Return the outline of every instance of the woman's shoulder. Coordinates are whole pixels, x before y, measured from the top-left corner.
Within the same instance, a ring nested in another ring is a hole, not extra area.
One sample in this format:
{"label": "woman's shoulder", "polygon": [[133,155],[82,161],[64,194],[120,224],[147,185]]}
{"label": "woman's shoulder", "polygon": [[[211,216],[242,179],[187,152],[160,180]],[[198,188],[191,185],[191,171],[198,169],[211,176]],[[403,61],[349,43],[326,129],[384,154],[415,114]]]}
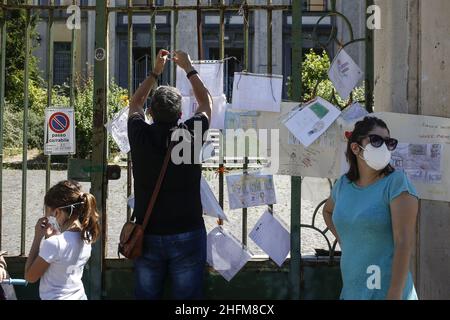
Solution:
{"label": "woman's shoulder", "polygon": [[347,183],[348,185],[351,181],[348,178],[346,174],[344,174],[337,179],[335,184],[337,185],[341,185]]}
{"label": "woman's shoulder", "polygon": [[396,181],[398,182],[403,181],[407,181],[408,179],[406,173],[402,170],[395,170],[389,174],[386,178],[387,178],[386,180],[390,182]]}

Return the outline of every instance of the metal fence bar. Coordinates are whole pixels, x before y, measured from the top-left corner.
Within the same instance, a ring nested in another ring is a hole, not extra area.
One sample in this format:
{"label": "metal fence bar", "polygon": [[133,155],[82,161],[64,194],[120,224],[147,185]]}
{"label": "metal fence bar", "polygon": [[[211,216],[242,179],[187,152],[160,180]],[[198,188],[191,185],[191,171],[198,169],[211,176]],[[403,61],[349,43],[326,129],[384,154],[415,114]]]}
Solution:
{"label": "metal fence bar", "polygon": [[[0,36],[1,40],[0,47],[0,251],[2,248],[2,223],[3,213],[3,182],[3,154],[4,150],[3,139],[3,135],[5,103],[5,87],[6,65],[6,29],[7,11],[2,9],[2,15],[0,21]],[[2,0],[3,4],[5,4],[7,0]]]}
{"label": "metal fence bar", "polygon": [[[132,17],[133,19],[132,11],[128,11],[127,39],[128,65],[128,95],[130,101],[133,94],[133,33],[133,24]],[[131,151],[127,155],[127,198],[131,196],[132,190],[132,166]],[[131,209],[128,205],[126,210],[127,214],[127,220],[129,220],[131,216]],[[132,8],[132,0],[127,0],[127,6]]]}
{"label": "metal fence bar", "polygon": [[[47,50],[47,108],[50,108],[52,104],[53,80],[54,67],[53,65],[54,61],[53,60],[54,54],[53,31],[52,33],[54,18],[54,10],[49,8],[48,13],[47,36],[47,44],[46,42]],[[51,155],[46,155],[46,175],[45,190],[48,191],[50,187],[51,171]],[[54,4],[54,0],[50,0],[50,4],[52,5]]]}
{"label": "metal fence bar", "polygon": [[156,11],[153,6],[154,0],[150,0],[151,14],[150,28],[151,28],[150,32],[151,36],[151,52],[152,70],[154,67],[156,62],[155,58],[157,53],[156,52]]}
{"label": "metal fence bar", "polygon": [[198,50],[198,60],[203,60],[203,37],[202,32],[203,34],[202,15],[202,11],[200,8],[201,4],[201,0],[197,0],[197,30]]}
{"label": "metal fence bar", "polygon": [[23,121],[23,139],[22,162],[22,186],[21,219],[21,240],[20,255],[25,255],[26,235],[26,212],[27,208],[26,204],[27,194],[27,178],[28,132],[29,108],[29,65],[31,46],[31,9],[27,9],[26,12],[25,44],[25,54],[24,77],[24,98]]}
{"label": "metal fence bar", "polygon": [[[300,230],[301,208],[301,186],[302,182],[301,177],[293,177],[291,179],[291,254],[289,279],[290,287],[290,299],[300,299],[300,280],[301,252],[301,234]],[[292,74],[293,84],[292,89],[294,101],[300,101],[302,93],[301,88],[302,46],[302,4],[298,1],[294,1],[292,16],[292,37],[293,41],[292,54]]]}
{"label": "metal fence bar", "polygon": [[[200,10],[203,12],[216,11],[216,12],[220,10],[222,6],[219,4],[213,4],[209,5],[203,5],[197,6],[197,5],[159,6],[157,7],[159,12],[184,11],[193,11]],[[0,4],[0,8],[13,9],[33,9],[48,10],[52,8],[56,10],[66,10],[69,5],[57,5],[53,6],[47,5],[17,4]],[[139,5],[131,8],[123,7],[107,7],[107,13],[116,12],[126,13],[129,11],[140,13],[148,12],[149,9],[155,10],[156,6],[151,6]],[[249,11],[258,10],[266,10],[269,8],[272,10],[280,10],[287,11],[292,9],[292,5],[288,4],[274,4],[269,7],[267,5],[253,4],[247,4],[246,6]],[[225,11],[239,11],[241,4],[230,4],[223,7]],[[97,6],[86,5],[78,7],[83,11],[95,11]]]}
{"label": "metal fence bar", "polygon": [[[171,51],[173,51],[177,50],[178,45],[177,44],[177,33],[178,15],[178,11],[172,11],[171,14]],[[177,67],[175,63],[172,61],[170,61],[170,72],[171,70],[170,82],[172,86],[176,86],[176,71]],[[173,5],[177,7],[177,0],[173,0]]]}
{"label": "metal fence bar", "polygon": [[[272,11],[271,9],[267,9],[267,60],[267,72],[270,76],[273,72],[273,68],[272,49],[272,41],[273,37],[272,24],[273,18]],[[273,213],[273,204],[269,204],[269,211],[272,215]],[[272,0],[267,0],[267,4],[268,6],[272,5]]]}
{"label": "metal fence bar", "polygon": [[104,55],[99,54],[94,63],[94,89],[93,124],[92,145],[93,149],[91,162],[93,168],[100,168],[92,171],[91,176],[91,192],[95,197],[97,201],[97,208],[99,212],[102,225],[102,236],[100,240],[93,245],[91,257],[89,261],[89,279],[88,290],[90,299],[100,299],[102,294],[102,276],[104,257],[103,244],[105,240],[106,232],[106,210],[107,188],[106,168],[107,162],[107,138],[108,138],[104,124],[107,118],[107,97],[108,83],[107,76],[108,64],[107,45],[108,15],[106,7],[108,0],[96,0],[95,39],[95,50],[101,52],[103,49]]}
{"label": "metal fence bar", "polygon": [[[219,204],[223,210],[224,204],[224,147],[225,149],[223,133],[224,135],[224,130],[220,130],[219,139]],[[220,10],[220,19],[219,42],[219,59],[223,61],[225,57],[225,12],[222,6]],[[222,225],[223,224],[223,220],[219,219],[217,224]],[[224,3],[224,0],[220,0],[220,3],[223,7]]]}
{"label": "metal fence bar", "polygon": [[[374,99],[373,95],[374,85],[374,31],[366,27],[365,29],[366,31],[366,37],[365,46],[366,50],[365,57],[365,96],[366,110],[369,112],[373,112]],[[366,8],[374,4],[374,0],[366,0]],[[369,17],[367,13],[366,22]]]}
{"label": "metal fence bar", "polygon": [[[72,41],[71,44],[71,65],[70,86],[70,107],[74,107],[75,103],[75,83],[76,67],[77,49],[78,33],[76,29],[77,28],[73,28],[71,34]],[[73,0],[73,4],[76,4],[76,0]]]}
{"label": "metal fence bar", "polygon": [[[247,8],[247,1],[245,0],[242,7],[243,11],[244,33],[244,70],[250,71],[249,58],[249,12]],[[242,242],[245,247],[247,244],[247,217],[248,219],[247,212],[247,208],[242,208]],[[244,175],[247,174],[249,161],[248,157],[249,151],[249,139],[247,136],[245,139],[245,150],[243,167],[243,171]]]}

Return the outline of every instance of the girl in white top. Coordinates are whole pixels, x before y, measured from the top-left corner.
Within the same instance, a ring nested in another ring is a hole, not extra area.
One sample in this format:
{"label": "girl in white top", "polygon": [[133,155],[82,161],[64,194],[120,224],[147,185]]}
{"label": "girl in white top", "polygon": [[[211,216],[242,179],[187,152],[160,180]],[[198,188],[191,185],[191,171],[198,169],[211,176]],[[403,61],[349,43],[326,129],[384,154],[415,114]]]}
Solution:
{"label": "girl in white top", "polygon": [[68,180],[60,182],[51,188],[45,196],[44,201],[45,217],[39,219],[35,227],[35,235],[32,246],[25,265],[25,279],[29,282],[34,283],[40,279],[39,293],[42,300],[87,300],[82,281],[83,269],[91,254],[91,243],[95,242],[100,235],[99,216],[96,209],[95,197],[88,193],[83,193],[78,182]]}

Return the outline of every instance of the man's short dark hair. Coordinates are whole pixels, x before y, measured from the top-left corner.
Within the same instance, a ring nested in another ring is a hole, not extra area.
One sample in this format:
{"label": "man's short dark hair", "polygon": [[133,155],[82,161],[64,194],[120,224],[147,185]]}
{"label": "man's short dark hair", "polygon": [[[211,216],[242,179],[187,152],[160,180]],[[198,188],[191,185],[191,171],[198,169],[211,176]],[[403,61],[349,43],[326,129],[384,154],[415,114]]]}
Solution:
{"label": "man's short dark hair", "polygon": [[153,116],[153,120],[156,122],[167,123],[173,123],[177,122],[180,117],[182,109],[181,102],[182,104],[182,97],[178,89],[174,87],[168,86],[159,86],[154,92],[152,97],[151,108]]}

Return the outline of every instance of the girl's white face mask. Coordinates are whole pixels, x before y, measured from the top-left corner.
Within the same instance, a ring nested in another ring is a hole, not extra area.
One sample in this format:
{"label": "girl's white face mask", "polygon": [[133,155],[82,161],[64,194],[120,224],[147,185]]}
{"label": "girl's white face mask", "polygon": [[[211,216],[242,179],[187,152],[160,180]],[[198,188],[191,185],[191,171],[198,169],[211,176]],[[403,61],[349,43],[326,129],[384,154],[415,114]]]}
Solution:
{"label": "girl's white face mask", "polygon": [[360,146],[363,150],[363,157],[359,156],[361,159],[365,160],[368,166],[377,171],[383,170],[390,162],[391,158],[391,150],[390,152],[384,142],[379,148],[376,148],[369,143],[365,148]]}
{"label": "girl's white face mask", "polygon": [[48,216],[48,223],[51,225],[52,229],[60,233],[61,233],[61,229],[57,220],[55,216]]}

